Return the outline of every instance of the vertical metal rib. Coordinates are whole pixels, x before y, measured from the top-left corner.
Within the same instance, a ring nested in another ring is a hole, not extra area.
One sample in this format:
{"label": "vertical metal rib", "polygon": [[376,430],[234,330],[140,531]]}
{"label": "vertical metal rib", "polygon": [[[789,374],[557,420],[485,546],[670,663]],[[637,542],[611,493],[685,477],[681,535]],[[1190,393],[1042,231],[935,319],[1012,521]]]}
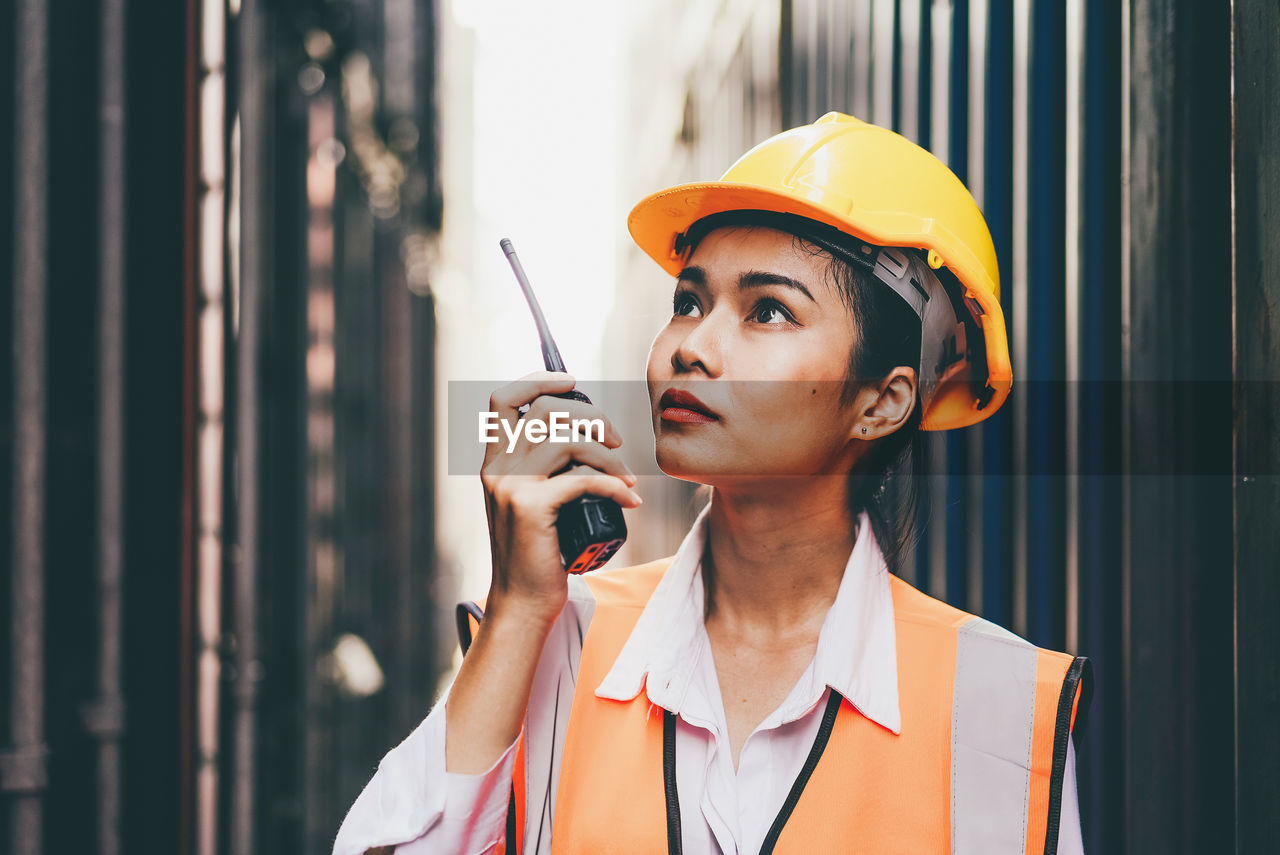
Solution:
{"label": "vertical metal rib", "polygon": [[839,110],[847,112],[850,99],[848,66],[851,46],[849,19],[849,3],[842,1],[830,4],[828,12],[826,35],[830,65],[827,81],[826,93],[827,99],[821,110]]}
{"label": "vertical metal rib", "polygon": [[[323,92],[313,97],[307,106],[310,159],[307,165],[308,226],[307,231],[307,455],[310,473],[306,491],[307,540],[309,573],[304,619],[303,652],[309,658],[319,655],[332,642],[338,554],[333,535],[336,491],[334,386],[336,353],[336,315],[334,285],[334,203],[338,164],[323,144],[335,138],[335,99]],[[333,742],[328,719],[322,711],[333,707],[335,692],[332,683],[311,677],[305,680],[305,751],[302,787],[308,845],[318,852],[333,831],[325,822],[335,787],[332,771]]]}
{"label": "vertical metal rib", "polygon": [[99,622],[98,698],[86,712],[86,726],[98,741],[98,831],[99,853],[114,855],[120,851],[120,743],[125,715],[121,688],[123,513],[125,471],[123,465],[124,327],[125,156],[124,143],[125,10],[123,0],[104,0],[102,8],[100,99],[100,173],[101,177],[99,269],[100,283],[99,346],[98,523],[97,527]]}
{"label": "vertical metal rib", "polygon": [[226,376],[224,349],[226,345],[225,281],[231,253],[226,228],[226,134],[225,109],[226,10],[224,0],[200,0],[199,178],[202,189],[198,229],[200,298],[198,344],[197,512],[198,526],[196,605],[198,648],[196,663],[196,757],[194,821],[196,855],[215,855],[219,850],[219,767],[222,670],[221,643],[224,548],[223,482],[226,429],[224,422]]}
{"label": "vertical metal rib", "polygon": [[179,700],[177,825],[179,853],[195,855],[199,771],[198,732],[200,687],[198,665],[200,628],[198,622],[199,560],[201,537],[199,521],[200,455],[200,287],[202,272],[199,253],[204,189],[200,181],[200,119],[202,64],[200,45],[201,0],[184,0],[185,18],[183,198],[183,288],[181,491],[179,585]]}
{"label": "vertical metal rib", "polygon": [[[1013,20],[1013,227],[1011,288],[1013,313],[1010,326],[1013,365],[1027,367],[1028,289],[1028,147],[1029,57],[1031,0],[1015,0]],[[1013,631],[1024,637],[1028,628],[1027,525],[1027,477],[1024,472],[1016,474],[1013,483]],[[1014,402],[1014,461],[1026,461],[1028,448],[1026,395],[1020,395]]]}
{"label": "vertical metal rib", "polygon": [[893,97],[895,83],[893,77],[895,9],[893,0],[872,0],[871,82],[870,93],[871,122],[884,127],[891,127],[893,122]]}
{"label": "vertical metal rib", "polygon": [[962,177],[965,173],[965,164],[953,163],[949,145],[950,127],[950,115],[954,88],[962,90],[967,85],[967,80],[953,80],[951,76],[951,52],[968,49],[963,45],[952,45],[953,10],[951,0],[932,0],[928,12],[931,21],[929,45],[921,45],[921,56],[927,49],[930,57],[930,96],[928,105],[930,134],[929,147],[932,153]]}
{"label": "vertical metal rib", "polygon": [[922,43],[920,0],[906,0],[899,5],[899,77],[895,84],[898,88],[900,108],[898,132],[914,142],[920,143],[920,63],[928,47]]}
{"label": "vertical metal rib", "polygon": [[[927,10],[916,3],[904,4],[912,9],[909,16],[904,14],[903,41],[914,40],[914,59],[904,58],[903,91],[903,123],[906,128],[908,112],[905,93],[909,87],[915,95],[913,108],[909,111],[915,122],[914,138],[963,177],[963,168],[956,169],[949,161],[948,140],[951,87],[958,84],[951,80],[950,58],[951,38],[951,10],[949,0],[930,0]],[[958,605],[957,592],[950,583],[955,515],[963,510],[951,497],[957,475],[949,437],[942,433],[934,433],[927,436],[930,447],[931,472],[928,480],[930,517],[924,536],[928,551],[929,593]],[[910,80],[906,74],[907,61],[917,69]]]}
{"label": "vertical metal rib", "polygon": [[871,119],[872,46],[872,0],[852,0],[850,13],[852,21],[851,54],[849,77],[851,90],[849,105],[855,117],[867,121]]}
{"label": "vertical metal rib", "polygon": [[[955,44],[956,11],[953,0],[930,0],[920,23],[920,32],[928,31],[928,40],[921,39],[922,68],[928,65],[929,77],[920,81],[920,91],[929,103],[920,106],[920,123],[928,125],[928,133],[919,134],[928,140],[930,150],[961,179],[968,183],[964,160],[965,146],[951,147],[952,120],[966,116],[965,100],[968,90],[963,70],[957,69],[953,60],[965,55],[968,46]],[[969,476],[963,435],[950,430],[933,438],[940,459],[946,459],[946,469],[940,476],[941,524],[934,539],[937,558],[931,560],[940,576],[942,586],[937,589],[949,603],[965,608],[966,565],[969,525],[969,504],[965,502],[965,491],[973,479]],[[924,63],[925,50],[930,61]]]}
{"label": "vertical metal rib", "polygon": [[966,167],[969,188],[982,211],[986,210],[985,156],[986,148],[986,96],[988,21],[988,0],[969,0],[969,44],[955,46],[952,50],[967,50],[969,54],[969,91],[968,162]]}
{"label": "vertical metal rib", "polygon": [[1080,315],[1082,254],[1081,233],[1082,132],[1084,55],[1084,0],[1066,0],[1066,82],[1065,247],[1065,340],[1066,394],[1065,409],[1066,517],[1064,522],[1066,552],[1065,571],[1066,649],[1073,652],[1079,650],[1079,535],[1080,467],[1079,444],[1081,357],[1082,340]]}
{"label": "vertical metal rib", "polygon": [[236,435],[238,492],[236,499],[237,545],[233,587],[237,669],[235,693],[234,748],[235,783],[231,808],[230,851],[235,855],[250,855],[254,849],[254,823],[256,796],[256,708],[261,669],[257,651],[257,580],[258,366],[259,310],[265,264],[264,212],[270,198],[265,188],[268,178],[264,163],[267,130],[264,40],[262,13],[256,0],[244,0],[239,18],[240,52],[240,85],[239,90],[241,158],[239,181],[241,254],[238,334],[236,338]]}
{"label": "vertical metal rib", "polygon": [[819,104],[819,95],[823,78],[828,71],[820,55],[819,39],[823,37],[820,31],[820,4],[811,0],[802,4],[805,30],[804,41],[807,70],[805,78],[806,86],[802,98],[805,105],[805,121],[810,121],[820,115],[825,108]]}
{"label": "vertical metal rib", "polygon": [[[1134,376],[1131,324],[1133,317],[1131,302],[1132,274],[1133,148],[1133,0],[1122,0],[1120,52],[1121,89],[1120,120],[1121,125],[1120,184],[1120,363],[1121,379],[1127,385]],[[1130,547],[1133,525],[1133,478],[1123,477],[1120,484],[1121,592],[1121,685],[1125,686],[1125,701],[1120,704],[1121,732],[1126,735],[1133,733],[1138,720],[1129,699],[1128,687],[1133,685],[1135,654],[1133,639],[1133,556]],[[1132,462],[1133,409],[1123,404],[1121,408],[1120,471],[1125,472]],[[1134,810],[1132,790],[1126,785],[1121,794],[1125,817],[1131,816]],[[1126,745],[1126,768],[1133,757]],[[1125,843],[1133,839],[1126,828]]]}
{"label": "vertical metal rib", "polygon": [[11,704],[8,769],[2,779],[10,798],[13,855],[36,855],[41,852],[42,795],[45,788],[44,703],[44,633],[43,544],[45,492],[46,372],[45,343],[47,267],[47,128],[48,12],[45,0],[19,0],[15,38],[15,209],[23,214],[15,218],[13,334],[14,362],[13,527]]}
{"label": "vertical metal rib", "polygon": [[[954,51],[968,51],[969,80],[968,99],[969,108],[967,177],[970,191],[985,214],[988,210],[985,194],[985,159],[987,44],[988,15],[987,0],[971,0],[969,7],[968,44],[952,46]],[[970,474],[966,499],[968,518],[967,563],[968,573],[967,611],[984,614],[984,515],[989,512],[985,504],[985,487],[989,476],[983,456],[983,441],[987,425],[981,425],[976,429],[968,431],[965,439]],[[987,615],[998,621],[1000,616]]]}

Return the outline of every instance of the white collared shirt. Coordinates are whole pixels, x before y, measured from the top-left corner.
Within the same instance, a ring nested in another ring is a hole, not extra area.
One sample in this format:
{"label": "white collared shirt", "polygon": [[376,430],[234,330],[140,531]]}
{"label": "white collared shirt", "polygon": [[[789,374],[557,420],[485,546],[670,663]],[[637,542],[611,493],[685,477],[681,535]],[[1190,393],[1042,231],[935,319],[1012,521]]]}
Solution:
{"label": "white collared shirt", "polygon": [[[889,574],[864,514],[835,599],[824,620],[814,657],[786,699],[743,742],[735,772],[719,683],[703,619],[704,599],[701,568],[707,513],[704,508],[681,545],[608,674],[594,692],[601,697],[628,701],[644,690],[652,704],[677,714],[677,782],[680,798],[685,853],[757,853],[813,744],[830,688],[834,688],[869,719],[897,734],[900,728],[895,628]],[[443,697],[410,737],[386,755],[343,823],[334,848],[335,855],[351,855],[378,846],[397,844],[399,853],[479,853],[491,851],[504,832],[515,745],[484,774],[463,776],[445,772],[445,701]],[[525,725],[528,805],[543,804],[542,816],[530,809],[521,853],[549,853],[560,753],[577,671],[580,632],[590,621],[593,603],[581,579],[571,578],[570,601],[550,634],[535,674]],[[1065,770],[1058,855],[1082,855],[1072,747]]]}

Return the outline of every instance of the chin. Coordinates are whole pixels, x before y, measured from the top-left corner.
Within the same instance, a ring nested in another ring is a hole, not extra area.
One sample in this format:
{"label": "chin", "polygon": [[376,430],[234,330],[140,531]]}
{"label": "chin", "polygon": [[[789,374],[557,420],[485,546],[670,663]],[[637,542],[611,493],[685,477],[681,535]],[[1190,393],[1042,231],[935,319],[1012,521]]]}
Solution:
{"label": "chin", "polygon": [[662,472],[677,479],[718,488],[764,484],[780,487],[806,481],[824,481],[828,478],[848,479],[849,474],[847,461],[829,457],[812,458],[801,455],[780,455],[776,447],[727,449],[723,444],[703,442],[696,438],[672,435],[658,437],[655,447],[656,462]]}
{"label": "chin", "polygon": [[726,454],[723,448],[716,449],[696,448],[694,443],[681,442],[682,438],[671,438],[657,442],[655,459],[660,470],[671,477],[693,483],[714,487],[728,487],[775,481],[780,478],[796,478],[794,471],[778,471],[776,464],[764,468],[759,454],[735,455]]}
{"label": "chin", "polygon": [[656,444],[655,455],[658,466],[665,474],[683,481],[715,487],[757,478],[758,461],[741,459],[737,456],[726,454],[724,448],[717,445],[699,442],[688,437],[668,436],[659,439]]}
{"label": "chin", "polygon": [[656,443],[655,452],[656,463],[662,472],[674,478],[700,484],[708,484],[705,457],[701,455],[691,454],[685,449],[676,449],[671,447],[674,443],[660,440]]}

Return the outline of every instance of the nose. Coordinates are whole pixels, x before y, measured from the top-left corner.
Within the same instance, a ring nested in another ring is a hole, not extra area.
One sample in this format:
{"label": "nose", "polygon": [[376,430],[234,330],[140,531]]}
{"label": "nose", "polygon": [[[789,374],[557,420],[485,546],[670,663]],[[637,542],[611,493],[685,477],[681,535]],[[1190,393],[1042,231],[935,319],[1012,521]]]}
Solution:
{"label": "nose", "polygon": [[714,312],[691,326],[672,352],[671,363],[675,373],[700,372],[710,377],[718,376],[723,370],[723,357],[722,343],[723,331],[719,329],[719,321],[713,317]]}

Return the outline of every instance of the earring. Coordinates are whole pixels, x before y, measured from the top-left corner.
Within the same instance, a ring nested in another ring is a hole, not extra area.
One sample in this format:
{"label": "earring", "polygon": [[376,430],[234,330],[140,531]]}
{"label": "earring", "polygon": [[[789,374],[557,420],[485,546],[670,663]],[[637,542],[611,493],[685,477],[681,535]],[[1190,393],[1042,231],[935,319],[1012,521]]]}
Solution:
{"label": "earring", "polygon": [[864,425],[861,429],[862,433],[865,434],[868,432],[868,428]]}

